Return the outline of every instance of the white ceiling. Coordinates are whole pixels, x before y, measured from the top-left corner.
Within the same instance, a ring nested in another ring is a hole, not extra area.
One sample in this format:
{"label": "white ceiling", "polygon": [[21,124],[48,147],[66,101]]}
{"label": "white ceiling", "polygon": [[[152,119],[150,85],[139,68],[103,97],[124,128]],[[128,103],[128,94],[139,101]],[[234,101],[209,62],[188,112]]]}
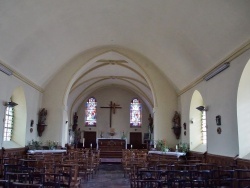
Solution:
{"label": "white ceiling", "polygon": [[[109,45],[120,46],[138,52],[150,60],[161,70],[174,86],[178,92],[182,90],[213,67],[250,39],[250,1],[246,0],[128,0],[29,0],[0,0],[0,61],[20,73],[39,86],[44,87],[59,70],[75,56],[91,48]],[[96,68],[91,72],[98,76],[85,73],[75,84],[76,89],[72,90],[71,95],[77,90],[81,91],[91,85],[108,85],[112,84],[123,85],[137,92],[144,93],[152,101],[150,90],[144,79],[140,76],[140,72],[134,72],[124,66],[108,64],[98,67],[96,62],[92,67]],[[126,60],[124,64],[137,71],[141,70],[127,59],[116,54],[108,54],[105,59]]]}

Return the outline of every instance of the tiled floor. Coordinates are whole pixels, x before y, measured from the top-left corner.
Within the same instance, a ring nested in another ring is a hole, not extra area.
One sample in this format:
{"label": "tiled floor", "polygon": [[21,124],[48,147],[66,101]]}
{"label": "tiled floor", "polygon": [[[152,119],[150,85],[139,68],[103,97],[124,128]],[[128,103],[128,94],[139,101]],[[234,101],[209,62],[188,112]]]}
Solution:
{"label": "tiled floor", "polygon": [[128,178],[124,178],[124,175],[121,163],[102,163],[98,172],[95,174],[93,178],[91,178],[87,181],[86,181],[81,184],[81,188],[129,188],[130,186],[129,180]]}

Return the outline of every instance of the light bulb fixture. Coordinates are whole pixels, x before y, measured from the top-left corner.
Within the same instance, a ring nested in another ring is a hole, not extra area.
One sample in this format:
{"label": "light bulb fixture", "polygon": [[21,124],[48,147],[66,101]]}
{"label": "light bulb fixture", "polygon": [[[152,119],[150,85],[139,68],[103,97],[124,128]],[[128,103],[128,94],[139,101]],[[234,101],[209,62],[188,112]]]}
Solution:
{"label": "light bulb fixture", "polygon": [[5,106],[10,107],[14,107],[18,105],[18,104],[12,101],[8,102],[7,103],[6,101]]}
{"label": "light bulb fixture", "polygon": [[207,74],[204,78],[204,80],[208,81],[209,80],[221,72],[226,69],[230,66],[230,63],[228,62],[225,63],[217,67]]}
{"label": "light bulb fixture", "polygon": [[11,70],[2,64],[0,62],[0,71],[4,73],[9,76],[11,76],[13,73]]}
{"label": "light bulb fixture", "polygon": [[202,112],[203,111],[207,111],[209,109],[203,106],[200,106],[196,108],[198,110]]}

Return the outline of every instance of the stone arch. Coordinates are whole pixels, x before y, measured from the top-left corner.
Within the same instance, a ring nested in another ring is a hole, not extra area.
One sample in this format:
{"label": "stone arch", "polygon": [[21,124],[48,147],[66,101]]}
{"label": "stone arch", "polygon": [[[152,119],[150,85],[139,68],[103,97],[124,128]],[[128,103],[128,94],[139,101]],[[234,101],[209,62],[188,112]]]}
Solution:
{"label": "stone arch", "polygon": [[[67,141],[67,133],[64,132],[68,130],[69,125],[65,123],[69,120],[68,111],[67,101],[70,90],[74,82],[81,74],[80,70],[85,68],[91,60],[107,52],[114,51],[122,55],[131,59],[131,61],[136,62],[145,74],[145,78],[152,92],[153,98],[154,120],[154,124],[157,125],[155,131],[158,138],[167,137],[170,143],[176,143],[172,139],[173,136],[169,133],[167,126],[171,127],[171,115],[173,111],[177,109],[177,94],[174,88],[168,80],[154,64],[148,59],[142,55],[133,51],[117,46],[105,46],[103,47],[93,48],[78,55],[70,60],[54,77],[46,86],[43,97],[43,107],[47,109],[49,114],[47,121],[49,126],[47,128],[44,133],[43,140],[48,140],[52,138],[56,140],[61,140],[64,145]],[[53,132],[58,132],[58,134],[54,136]],[[159,104],[158,100],[162,101]]]}

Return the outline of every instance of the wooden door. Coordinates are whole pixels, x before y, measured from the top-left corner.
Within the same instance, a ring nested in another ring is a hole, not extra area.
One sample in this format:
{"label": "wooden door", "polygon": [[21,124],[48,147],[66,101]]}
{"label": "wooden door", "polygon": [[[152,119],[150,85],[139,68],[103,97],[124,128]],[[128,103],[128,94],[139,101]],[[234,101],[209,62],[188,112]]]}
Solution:
{"label": "wooden door", "polygon": [[[133,145],[133,149],[141,149],[142,145],[142,133],[140,132],[130,132],[130,146],[132,144]],[[130,149],[130,147],[129,145],[128,149]]]}
{"label": "wooden door", "polygon": [[85,144],[84,142],[85,149],[86,148],[90,148],[90,144],[92,144],[92,148],[96,148],[96,132],[94,131],[84,131]]}

